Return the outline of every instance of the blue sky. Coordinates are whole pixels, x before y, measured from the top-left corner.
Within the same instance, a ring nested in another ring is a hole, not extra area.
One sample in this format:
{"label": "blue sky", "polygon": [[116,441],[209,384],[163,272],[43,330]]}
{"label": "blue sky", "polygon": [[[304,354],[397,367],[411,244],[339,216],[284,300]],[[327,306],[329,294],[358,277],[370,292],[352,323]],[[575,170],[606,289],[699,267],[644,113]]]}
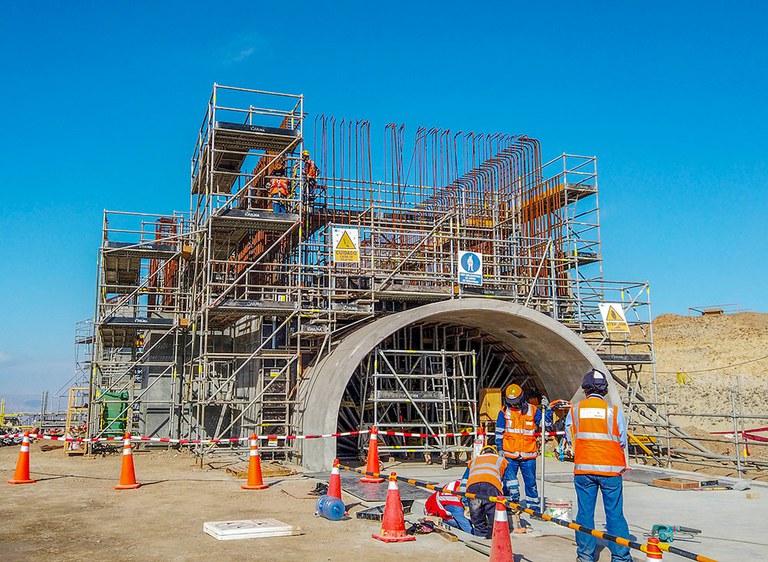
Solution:
{"label": "blue sky", "polygon": [[0,394],[37,398],[44,388],[54,392],[74,372],[74,322],[93,315],[96,259],[103,208],[161,213],[189,209],[189,158],[213,83],[305,94],[307,112],[369,119],[378,127],[390,121],[463,130],[526,134],[542,141],[545,160],[564,152],[598,156],[604,268],[606,279],[652,281],[653,313],[686,313],[689,306],[732,303],[760,312],[768,311],[765,216],[768,212],[768,35],[764,29],[768,8],[764,2],[741,2],[730,7],[716,2],[401,2],[216,3],[212,2],[6,2],[0,22],[0,90],[4,109],[0,133],[0,210],[3,312],[0,327]]}

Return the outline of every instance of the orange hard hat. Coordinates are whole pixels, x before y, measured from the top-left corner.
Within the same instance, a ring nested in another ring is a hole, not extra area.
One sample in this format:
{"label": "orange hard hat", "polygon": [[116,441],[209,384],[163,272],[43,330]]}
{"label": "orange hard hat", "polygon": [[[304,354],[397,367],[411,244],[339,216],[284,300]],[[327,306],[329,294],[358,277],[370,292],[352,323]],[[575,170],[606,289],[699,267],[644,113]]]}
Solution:
{"label": "orange hard hat", "polygon": [[519,397],[523,392],[522,388],[516,384],[512,384],[507,387],[505,393],[505,397],[509,399],[515,399]]}

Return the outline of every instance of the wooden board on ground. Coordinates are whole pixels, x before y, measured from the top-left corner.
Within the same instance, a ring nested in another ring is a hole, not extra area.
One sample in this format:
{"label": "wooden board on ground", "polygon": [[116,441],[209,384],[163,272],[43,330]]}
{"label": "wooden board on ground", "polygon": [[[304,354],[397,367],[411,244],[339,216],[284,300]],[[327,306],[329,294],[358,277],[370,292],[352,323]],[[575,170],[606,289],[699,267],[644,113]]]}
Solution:
{"label": "wooden board on ground", "polygon": [[204,522],[203,531],[218,540],[234,540],[252,538],[260,538],[286,536],[297,535],[302,534],[301,529],[279,521],[275,519],[269,518],[265,519],[238,520],[230,521]]}
{"label": "wooden board on ground", "polygon": [[700,481],[685,478],[673,477],[669,477],[667,478],[657,478],[652,481],[652,485],[654,486],[677,490],[695,489],[700,487]]}

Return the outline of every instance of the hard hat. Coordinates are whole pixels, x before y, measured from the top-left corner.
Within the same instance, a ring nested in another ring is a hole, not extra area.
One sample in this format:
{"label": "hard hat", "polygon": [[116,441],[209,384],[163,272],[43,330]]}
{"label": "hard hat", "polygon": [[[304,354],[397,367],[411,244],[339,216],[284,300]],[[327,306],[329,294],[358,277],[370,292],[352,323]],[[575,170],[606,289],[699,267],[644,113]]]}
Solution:
{"label": "hard hat", "polygon": [[522,389],[519,385],[515,384],[510,384],[507,388],[505,392],[505,397],[504,401],[506,405],[510,407],[517,408],[522,404],[525,399],[524,393]]}
{"label": "hard hat", "polygon": [[302,156],[304,157],[308,157],[310,154],[308,150],[303,150],[302,152]]}
{"label": "hard hat", "polygon": [[601,394],[607,393],[608,387],[608,383],[606,375],[600,371],[595,369],[592,369],[585,374],[581,387],[588,392],[595,392]]}
{"label": "hard hat", "polygon": [[481,451],[481,454],[488,453],[498,454],[498,450],[496,446],[494,445],[485,445]]}

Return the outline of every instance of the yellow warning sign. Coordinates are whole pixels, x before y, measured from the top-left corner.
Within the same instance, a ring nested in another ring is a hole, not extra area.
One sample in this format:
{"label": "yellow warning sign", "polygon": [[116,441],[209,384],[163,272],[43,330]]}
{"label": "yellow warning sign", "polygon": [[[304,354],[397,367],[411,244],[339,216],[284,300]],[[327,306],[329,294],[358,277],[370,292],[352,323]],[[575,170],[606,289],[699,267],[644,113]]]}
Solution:
{"label": "yellow warning sign", "polygon": [[359,238],[359,232],[357,228],[345,227],[335,227],[332,229],[333,261],[336,263],[360,263]]}
{"label": "yellow warning sign", "polygon": [[599,306],[606,333],[629,333],[629,328],[622,305],[618,303],[601,303]]}

